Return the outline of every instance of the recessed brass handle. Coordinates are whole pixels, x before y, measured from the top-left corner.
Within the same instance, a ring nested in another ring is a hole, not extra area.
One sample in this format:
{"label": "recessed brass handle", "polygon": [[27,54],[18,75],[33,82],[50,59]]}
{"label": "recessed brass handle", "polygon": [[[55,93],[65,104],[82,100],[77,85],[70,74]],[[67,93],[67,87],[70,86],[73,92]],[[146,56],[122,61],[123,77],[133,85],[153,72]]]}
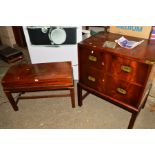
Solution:
{"label": "recessed brass handle", "polygon": [[133,70],[132,69],[130,66],[122,65],[121,68],[122,71],[129,73]]}
{"label": "recessed brass handle", "polygon": [[95,56],[89,55],[88,59],[91,61],[96,62],[97,60],[97,58]]}
{"label": "recessed brass handle", "polygon": [[92,81],[93,82],[97,81],[96,80],[94,77],[90,76],[88,76],[88,80]]}
{"label": "recessed brass handle", "polygon": [[154,60],[146,60],[145,63],[148,64],[153,65],[155,62]]}
{"label": "recessed brass handle", "polygon": [[117,92],[121,93],[119,94],[124,94],[125,95],[127,93],[126,90],[125,90],[121,88],[117,88]]}

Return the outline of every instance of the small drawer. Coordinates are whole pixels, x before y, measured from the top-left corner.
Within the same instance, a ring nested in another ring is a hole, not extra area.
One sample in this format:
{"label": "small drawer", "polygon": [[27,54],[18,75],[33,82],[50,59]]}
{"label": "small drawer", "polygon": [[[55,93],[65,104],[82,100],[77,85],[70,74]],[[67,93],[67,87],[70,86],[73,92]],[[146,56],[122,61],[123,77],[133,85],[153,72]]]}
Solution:
{"label": "small drawer", "polygon": [[79,81],[88,86],[89,87],[101,92],[104,92],[105,86],[104,88],[105,83],[104,74],[101,72],[95,69],[89,68],[90,67],[86,68],[87,67],[83,68],[82,68],[80,72],[80,74]]}
{"label": "small drawer", "polygon": [[113,55],[112,57],[111,55],[111,62],[113,62],[109,64],[109,73],[115,75],[113,76],[117,76],[120,80],[121,79],[131,82],[140,84],[144,84],[146,79],[147,79],[147,74],[149,69],[149,65],[142,63],[127,59],[119,57]]}
{"label": "small drawer", "polygon": [[109,97],[110,96],[115,99],[125,103],[126,104],[132,105],[133,106],[137,108],[139,103],[139,99],[142,94],[143,89],[144,88],[130,83],[129,82],[125,82],[116,78],[110,77],[112,76],[107,76],[108,83],[107,81],[106,84],[107,82],[106,87],[106,93]]}
{"label": "small drawer", "polygon": [[108,55],[103,52],[96,50],[94,50],[83,47],[80,46],[79,49],[79,64],[83,65],[84,66],[89,66],[100,69],[104,70],[102,69],[106,70],[107,66],[107,59]]}

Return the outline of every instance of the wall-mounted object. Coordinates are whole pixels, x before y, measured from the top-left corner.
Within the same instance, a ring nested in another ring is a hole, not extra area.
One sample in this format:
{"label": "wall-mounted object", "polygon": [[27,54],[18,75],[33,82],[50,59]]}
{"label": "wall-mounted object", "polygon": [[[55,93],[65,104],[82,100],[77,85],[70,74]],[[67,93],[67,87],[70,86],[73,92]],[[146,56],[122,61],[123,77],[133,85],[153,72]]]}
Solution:
{"label": "wall-mounted object", "polygon": [[109,32],[123,35],[131,36],[140,38],[149,39],[151,30],[152,27],[150,26],[110,26]]}
{"label": "wall-mounted object", "polygon": [[76,44],[77,42],[77,38],[76,33],[77,27],[64,27],[56,26],[58,27],[50,26],[39,26],[41,27],[35,26],[28,26],[27,28],[31,44],[34,45],[69,45]]}

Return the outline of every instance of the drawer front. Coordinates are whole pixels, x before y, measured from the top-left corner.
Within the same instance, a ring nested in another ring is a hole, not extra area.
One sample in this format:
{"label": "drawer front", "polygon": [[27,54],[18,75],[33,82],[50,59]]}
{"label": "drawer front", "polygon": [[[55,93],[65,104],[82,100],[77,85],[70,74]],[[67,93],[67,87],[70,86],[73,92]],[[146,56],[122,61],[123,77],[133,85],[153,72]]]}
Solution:
{"label": "drawer front", "polygon": [[89,68],[84,67],[86,68],[81,68],[79,80],[80,82],[88,86],[89,87],[101,92],[104,92],[105,86],[104,88],[105,83],[104,74],[101,72],[95,69],[94,69],[87,67]]}
{"label": "drawer front", "polygon": [[109,97],[110,96],[115,99],[123,102],[127,104],[131,105],[135,107],[138,107],[138,103],[143,91],[143,87],[138,86],[130,83],[129,82],[125,82],[116,78],[110,77],[112,76],[107,76],[106,89],[106,93]]}
{"label": "drawer front", "polygon": [[115,77],[116,76],[120,79],[124,79],[124,80],[140,84],[144,84],[145,80],[146,80],[148,71],[149,69],[149,65],[138,62],[123,58],[115,56],[111,56],[111,62],[113,63],[110,63],[109,68],[109,72],[112,76],[112,73]]}
{"label": "drawer front", "polygon": [[82,66],[80,67],[85,66],[90,66],[94,68],[105,70],[106,70],[107,66],[109,65],[106,63],[110,61],[107,61],[108,57],[108,54],[106,54],[103,52],[97,50],[93,50],[83,47],[80,46],[79,49],[79,64]]}

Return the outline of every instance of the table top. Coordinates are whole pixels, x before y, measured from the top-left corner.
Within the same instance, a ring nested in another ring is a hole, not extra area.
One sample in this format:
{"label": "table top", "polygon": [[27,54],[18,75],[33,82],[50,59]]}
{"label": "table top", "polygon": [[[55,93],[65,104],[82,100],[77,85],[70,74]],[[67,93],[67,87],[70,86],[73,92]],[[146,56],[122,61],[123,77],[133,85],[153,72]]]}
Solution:
{"label": "table top", "polygon": [[143,63],[145,63],[149,61],[155,62],[155,42],[154,40],[150,40],[139,38],[128,36],[123,35],[125,36],[123,37],[127,38],[129,40],[135,41],[139,41],[144,40],[141,44],[136,47],[132,49],[128,49],[121,47],[117,44],[115,48],[108,48],[103,46],[105,42],[105,41],[116,42],[114,41],[118,39],[123,36],[121,35],[119,34],[109,33],[100,32],[84,40],[79,43],[80,46],[83,45],[88,48],[90,48],[93,50],[97,50],[106,52],[110,52],[112,54],[116,54],[121,57],[129,58],[134,59]]}
{"label": "table top", "polygon": [[48,63],[30,64],[22,64],[11,66],[5,75],[2,80],[2,83],[3,87],[18,87],[23,86],[21,87],[35,86],[39,86],[44,85],[48,86],[55,85],[67,85],[65,86],[73,85],[72,71],[71,62],[69,61],[65,61],[67,62],[56,62]]}

